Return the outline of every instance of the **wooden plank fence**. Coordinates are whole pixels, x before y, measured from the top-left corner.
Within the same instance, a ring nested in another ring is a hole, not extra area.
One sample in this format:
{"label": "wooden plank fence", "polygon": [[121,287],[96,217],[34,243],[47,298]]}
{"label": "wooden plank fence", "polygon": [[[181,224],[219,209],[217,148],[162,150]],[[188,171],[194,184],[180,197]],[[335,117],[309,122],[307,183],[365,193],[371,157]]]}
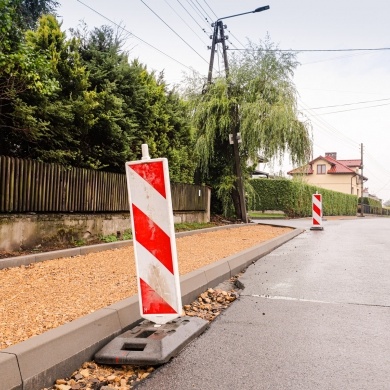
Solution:
{"label": "wooden plank fence", "polygon": [[[118,212],[129,211],[127,187],[125,174],[104,172],[80,168],[67,168],[57,164],[45,163],[33,160],[22,159],[4,156],[0,156],[0,213],[56,213],[60,212],[64,213],[73,212],[83,213],[106,212]],[[172,183],[172,201],[174,211],[203,211],[207,209],[207,198],[204,186]]]}

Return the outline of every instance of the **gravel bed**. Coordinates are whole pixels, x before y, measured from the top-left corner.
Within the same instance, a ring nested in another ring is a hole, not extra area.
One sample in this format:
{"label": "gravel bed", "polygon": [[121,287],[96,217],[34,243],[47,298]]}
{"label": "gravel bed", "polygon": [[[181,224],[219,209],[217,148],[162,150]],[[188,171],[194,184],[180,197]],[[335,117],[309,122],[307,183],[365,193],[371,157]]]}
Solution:
{"label": "gravel bed", "polygon": [[[47,261],[30,265],[0,270],[0,350],[100,309],[137,293],[133,246],[123,248],[68,258]],[[184,274],[283,234],[292,229],[263,225],[245,226],[197,234],[176,239],[180,274]]]}

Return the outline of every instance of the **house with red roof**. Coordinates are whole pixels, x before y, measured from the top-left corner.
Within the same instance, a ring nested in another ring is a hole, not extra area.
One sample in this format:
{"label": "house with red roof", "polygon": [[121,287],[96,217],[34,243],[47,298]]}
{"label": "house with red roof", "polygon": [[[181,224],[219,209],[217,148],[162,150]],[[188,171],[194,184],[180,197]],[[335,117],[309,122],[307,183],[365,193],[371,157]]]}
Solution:
{"label": "house with red roof", "polygon": [[325,153],[325,156],[320,156],[311,161],[305,166],[299,167],[288,172],[289,175],[293,176],[302,176],[307,184],[313,185],[327,189],[344,193],[360,196],[362,182],[369,180],[361,174],[361,159],[356,159],[338,160],[336,152]]}

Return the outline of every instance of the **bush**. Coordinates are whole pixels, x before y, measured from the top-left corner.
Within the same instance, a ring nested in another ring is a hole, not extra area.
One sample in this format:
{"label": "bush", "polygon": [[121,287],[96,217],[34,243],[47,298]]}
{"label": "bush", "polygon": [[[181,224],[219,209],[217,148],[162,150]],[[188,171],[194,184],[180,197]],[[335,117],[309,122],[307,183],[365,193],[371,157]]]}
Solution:
{"label": "bush", "polygon": [[249,208],[252,210],[266,211],[264,210],[280,210],[290,217],[306,217],[312,215],[312,194],[318,193],[322,194],[323,215],[356,215],[357,209],[357,197],[355,196],[325,189],[307,184],[297,180],[275,179],[276,180],[264,179],[252,179],[250,182],[256,194],[249,201]]}

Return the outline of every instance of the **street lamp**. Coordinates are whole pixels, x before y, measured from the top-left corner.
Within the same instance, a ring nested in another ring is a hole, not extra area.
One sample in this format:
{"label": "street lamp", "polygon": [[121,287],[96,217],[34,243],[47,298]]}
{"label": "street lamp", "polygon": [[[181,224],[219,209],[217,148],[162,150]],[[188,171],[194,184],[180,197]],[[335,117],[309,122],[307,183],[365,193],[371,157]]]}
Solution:
{"label": "street lamp", "polygon": [[220,20],[230,18],[247,14],[252,13],[256,13],[264,11],[269,9],[270,8],[267,4],[267,6],[259,7],[252,11],[250,11],[233,15],[228,16],[217,19],[217,21]]}
{"label": "street lamp", "polygon": [[[231,18],[252,13],[256,13],[264,11],[270,9],[269,5],[265,6],[259,7],[252,11],[236,14],[219,18],[212,25],[214,28],[212,39],[211,54],[209,66],[208,79],[208,83],[210,83],[212,78],[212,71],[214,62],[215,46],[218,42],[222,42],[225,49],[225,43],[224,45],[225,38],[223,32],[223,27],[222,20],[224,19]],[[228,72],[227,59],[225,59],[226,48],[224,51],[225,68]],[[220,30],[221,36],[220,41],[217,40],[218,34],[218,27]],[[225,75],[228,77],[228,74]]]}
{"label": "street lamp", "polygon": [[[225,41],[228,37],[225,37],[224,32],[224,27],[222,21],[224,19],[231,18],[251,13],[258,13],[269,9],[271,7],[267,6],[259,7],[252,11],[241,13],[220,18],[213,24],[214,30],[212,38],[211,53],[208,76],[208,83],[210,84],[212,80],[212,72],[214,61],[215,49],[216,43],[222,43],[226,78],[229,78],[229,70],[227,54],[227,49]],[[245,202],[245,196],[239,151],[237,134],[239,133],[238,111],[238,107],[235,107],[232,111],[232,118],[235,124],[232,129],[232,136],[234,155],[237,180],[237,188],[239,197],[241,220],[246,223],[248,221]],[[218,41],[218,30],[220,33],[220,38]]]}

